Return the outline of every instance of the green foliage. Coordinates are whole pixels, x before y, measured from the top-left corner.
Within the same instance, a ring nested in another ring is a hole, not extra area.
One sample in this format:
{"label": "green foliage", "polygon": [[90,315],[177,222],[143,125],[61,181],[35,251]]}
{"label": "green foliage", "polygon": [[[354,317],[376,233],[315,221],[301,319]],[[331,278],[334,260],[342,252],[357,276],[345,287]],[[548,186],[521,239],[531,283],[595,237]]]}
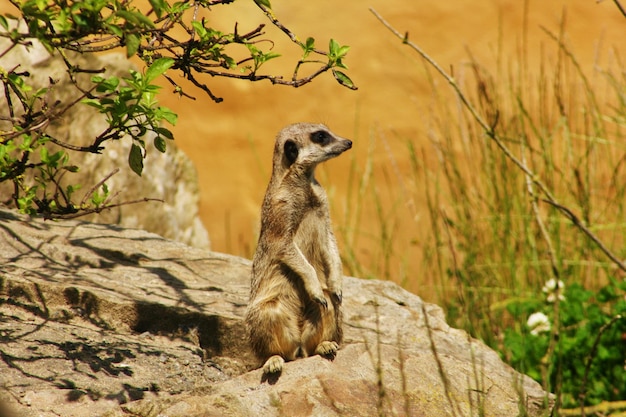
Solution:
{"label": "green foliage", "polygon": [[[328,57],[329,61],[328,65],[332,68],[339,68],[348,69],[343,62],[343,60],[346,56],[350,48],[349,46],[342,46],[333,39],[331,39],[329,43],[329,52]],[[335,69],[332,70],[333,75],[338,82],[342,85],[352,89],[354,88],[354,84],[350,78],[343,72]]]}
{"label": "green foliage", "polygon": [[[303,58],[297,63],[291,79],[259,73],[265,63],[280,56],[275,50],[262,51],[259,44],[274,45],[272,39],[262,39],[263,23],[244,34],[239,33],[236,23],[233,32],[223,32],[210,27],[205,19],[195,19],[201,9],[210,14],[216,6],[230,4],[233,0],[217,0],[196,2],[160,0],[139,1],[101,0],[72,1],[50,0],[27,0],[13,3],[19,13],[0,15],[0,35],[12,43],[1,54],[9,53],[12,48],[25,48],[33,42],[41,43],[50,54],[61,57],[66,64],[68,77],[75,88],[75,98],[63,103],[54,101],[52,93],[58,80],[51,80],[48,86],[30,85],[29,72],[18,68],[0,68],[0,81],[4,87],[7,106],[0,119],[7,122],[0,130],[0,182],[12,182],[14,191],[11,200],[23,212],[43,215],[48,218],[73,217],[110,207],[111,194],[99,183],[87,191],[81,201],[71,198],[80,186],[65,179],[65,174],[78,171],[78,167],[69,163],[70,156],[78,152],[101,153],[108,140],[132,140],[127,162],[136,175],[141,175],[149,152],[145,142],[150,140],[158,152],[166,152],[168,140],[174,139],[173,134],[165,125],[175,125],[178,116],[171,110],[158,104],[159,80],[165,78],[180,95],[192,98],[169,74],[177,71],[216,102],[222,102],[198,76],[203,75],[226,77],[249,81],[267,80],[273,83],[297,87],[309,82],[329,70],[341,85],[354,89],[353,81],[335,68],[345,68],[343,61],[349,49],[331,40],[328,52],[315,49],[313,39],[309,37],[304,44],[272,14],[269,1],[256,1],[257,5],[267,18],[303,50]],[[55,137],[49,127],[72,107],[84,105],[93,107],[106,118],[109,127],[87,144],[74,145]],[[130,70],[127,76],[108,75],[105,68],[96,69],[82,68],[73,63],[73,53],[85,54],[123,49],[128,57],[137,57],[146,65],[145,71]],[[314,64],[319,67],[309,75],[300,76],[302,64]],[[91,76],[91,85],[86,86],[77,81],[82,73],[97,74]],[[313,54],[327,58],[327,62],[308,59]]]}
{"label": "green foliage", "polygon": [[[554,301],[547,299],[538,307],[536,301],[513,303],[508,307],[512,316],[520,319],[538,311],[544,314],[552,326],[557,326],[557,332],[550,330],[538,332],[527,325],[512,327],[505,330],[503,351],[507,360],[517,369],[521,370],[540,382],[550,391],[558,389],[563,393],[562,402],[564,407],[576,407],[580,404],[594,405],[604,401],[616,401],[626,399],[626,348],[624,339],[626,335],[626,281],[611,279],[609,283],[595,291],[586,290],[581,284],[574,283],[561,290],[564,297],[559,301],[558,310]],[[551,351],[552,338],[558,336]]]}
{"label": "green foliage", "polygon": [[129,165],[134,172],[141,176],[145,154],[145,142],[142,138],[149,132],[155,133],[154,142],[156,148],[161,152],[165,152],[166,144],[163,138],[174,139],[171,131],[161,125],[165,121],[173,125],[177,122],[177,115],[168,108],[159,106],[155,98],[160,87],[151,83],[175,63],[172,58],[159,58],[152,63],[144,75],[136,71],[130,70],[130,77],[124,79],[124,83],[120,85],[120,80],[114,76],[107,78],[100,76],[95,76],[91,79],[97,86],[95,90],[99,95],[95,98],[84,99],[83,103],[90,105],[106,116],[109,127],[107,135],[98,138],[99,141],[118,139],[126,135],[132,136],[133,142],[129,155]]}

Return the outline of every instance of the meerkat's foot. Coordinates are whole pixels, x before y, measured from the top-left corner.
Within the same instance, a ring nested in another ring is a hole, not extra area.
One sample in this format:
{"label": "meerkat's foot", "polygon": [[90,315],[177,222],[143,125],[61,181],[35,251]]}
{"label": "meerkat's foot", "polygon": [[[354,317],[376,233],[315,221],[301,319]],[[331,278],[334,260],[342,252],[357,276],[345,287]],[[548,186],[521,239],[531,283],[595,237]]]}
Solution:
{"label": "meerkat's foot", "polygon": [[280,355],[274,355],[267,360],[263,366],[263,374],[274,374],[282,372],[283,365],[285,361]]}
{"label": "meerkat's foot", "polygon": [[336,353],[339,347],[337,343],[333,341],[322,341],[317,347],[315,351],[316,354],[322,356],[334,356]]}

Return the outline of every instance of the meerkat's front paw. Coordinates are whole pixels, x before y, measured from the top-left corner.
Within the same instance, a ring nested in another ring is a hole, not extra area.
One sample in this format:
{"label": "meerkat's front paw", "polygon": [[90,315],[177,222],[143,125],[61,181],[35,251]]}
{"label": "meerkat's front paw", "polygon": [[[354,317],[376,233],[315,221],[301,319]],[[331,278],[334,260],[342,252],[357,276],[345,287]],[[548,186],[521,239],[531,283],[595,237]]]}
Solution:
{"label": "meerkat's front paw", "polygon": [[315,352],[317,355],[324,356],[334,356],[336,353],[339,347],[337,343],[333,341],[322,341],[316,348]]}
{"label": "meerkat's front paw", "polygon": [[309,296],[310,294],[311,299],[317,303],[325,309],[328,308],[328,301],[327,301],[323,291],[322,291],[320,287],[319,291],[309,291]]}
{"label": "meerkat's front paw", "polygon": [[342,304],[343,296],[342,297],[343,277],[340,275],[333,274],[329,277],[328,284],[328,289],[333,299],[338,305]]}
{"label": "meerkat's front paw", "polygon": [[325,309],[329,308],[328,307],[328,303],[325,297],[323,295],[320,297],[316,297],[315,296],[314,301],[319,304]]}
{"label": "meerkat's front paw", "polygon": [[263,374],[275,374],[281,372],[285,361],[280,355],[274,355],[268,359],[265,363],[263,367]]}

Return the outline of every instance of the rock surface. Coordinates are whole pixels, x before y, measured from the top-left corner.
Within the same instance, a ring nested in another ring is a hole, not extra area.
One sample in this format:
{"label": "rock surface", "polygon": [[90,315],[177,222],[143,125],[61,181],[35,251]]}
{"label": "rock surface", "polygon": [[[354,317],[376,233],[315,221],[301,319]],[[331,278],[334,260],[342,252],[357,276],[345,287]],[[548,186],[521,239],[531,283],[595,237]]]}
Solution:
{"label": "rock surface", "polygon": [[[120,224],[125,227],[140,228],[197,247],[208,249],[210,245],[208,234],[199,217],[199,189],[196,170],[187,156],[175,146],[174,141],[168,141],[166,154],[159,153],[152,145],[153,138],[146,137],[147,156],[142,177],[137,176],[128,166],[128,155],[131,145],[130,137],[105,142],[102,155],[70,151],[70,163],[80,167],[80,172],[64,176],[74,184],[83,185],[76,193],[79,202],[82,195],[116,169],[120,171],[106,182],[112,194],[120,192],[114,203],[147,198],[163,199],[164,203],[152,202],[121,206],[83,219],[102,223]],[[50,87],[48,102],[58,101],[64,106],[80,98],[80,93],[70,82],[66,67],[61,57],[52,57],[41,44],[34,42],[31,48],[14,48],[2,57],[2,67],[8,69],[16,67],[31,72],[26,84],[36,88],[49,87],[51,78],[56,83]],[[108,127],[105,117],[89,106],[79,105],[72,108],[58,120],[53,121],[47,132],[60,140],[74,145],[87,146]],[[71,62],[82,69],[104,69],[103,76],[129,77],[129,70],[134,67],[120,52],[105,55],[71,54]],[[12,183],[0,183],[0,202],[8,202],[13,192]],[[92,74],[76,74],[78,84],[88,91],[93,84],[89,81]],[[0,100],[0,115],[8,115],[6,100]],[[11,44],[5,39],[0,39],[0,53]],[[0,120],[0,130],[11,130],[11,125]]]}
{"label": "rock surface", "polygon": [[248,294],[250,261],[190,247],[146,232],[99,224],[72,222],[41,222],[0,207],[0,370],[3,399],[24,417],[139,416],[143,417],[246,416],[471,416],[516,416],[524,408],[530,416],[543,415],[546,396],[537,383],[511,369],[500,360],[497,354],[462,331],[448,327],[441,310],[389,282],[346,278],[344,292],[345,342],[333,361],[316,356],[287,363],[281,376],[265,381],[246,345],[242,320]]}

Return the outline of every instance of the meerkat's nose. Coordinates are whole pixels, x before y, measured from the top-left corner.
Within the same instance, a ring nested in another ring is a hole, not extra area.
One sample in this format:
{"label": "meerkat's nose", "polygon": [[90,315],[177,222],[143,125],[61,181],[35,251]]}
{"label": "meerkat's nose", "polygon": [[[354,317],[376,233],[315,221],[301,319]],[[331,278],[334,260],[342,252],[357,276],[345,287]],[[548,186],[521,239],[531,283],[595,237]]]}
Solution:
{"label": "meerkat's nose", "polygon": [[350,140],[346,140],[347,147],[349,150],[352,146],[352,141]]}

